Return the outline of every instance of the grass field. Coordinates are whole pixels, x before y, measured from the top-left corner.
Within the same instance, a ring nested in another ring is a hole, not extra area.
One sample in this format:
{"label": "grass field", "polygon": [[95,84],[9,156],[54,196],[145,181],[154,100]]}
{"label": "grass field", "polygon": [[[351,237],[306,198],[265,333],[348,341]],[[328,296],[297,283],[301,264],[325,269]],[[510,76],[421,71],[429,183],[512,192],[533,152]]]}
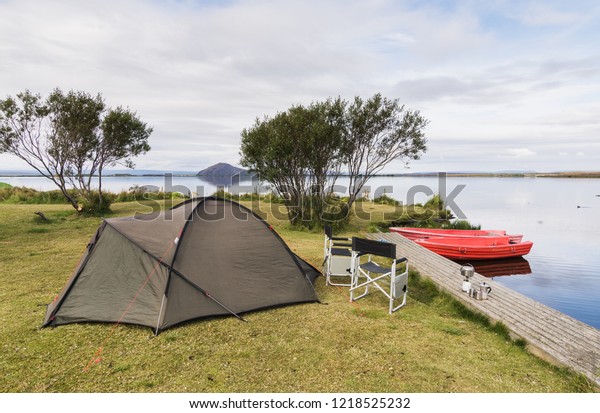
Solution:
{"label": "grass field", "polygon": [[[374,294],[354,304],[349,303],[347,289],[326,286],[322,277],[317,280],[316,288],[322,303],[298,305],[246,314],[246,323],[230,317],[199,320],[165,331],[156,337],[149,328],[104,324],[76,324],[46,329],[39,328],[45,313],[45,305],[53,300],[69,277],[102,218],[79,218],[68,205],[18,205],[0,204],[0,341],[0,391],[7,392],[578,392],[593,391],[593,387],[581,376],[539,360],[508,338],[501,326],[490,325],[484,318],[468,311],[415,274],[410,280],[408,305],[390,317],[383,295]],[[319,267],[322,261],[322,234],[291,230],[285,222],[271,219],[272,224],[294,251]],[[128,215],[148,209],[136,203],[113,204],[114,216]],[[356,234],[368,226],[355,221],[347,234]],[[380,216],[386,206],[369,206],[369,211]],[[51,222],[44,223],[33,213],[42,210]]]}

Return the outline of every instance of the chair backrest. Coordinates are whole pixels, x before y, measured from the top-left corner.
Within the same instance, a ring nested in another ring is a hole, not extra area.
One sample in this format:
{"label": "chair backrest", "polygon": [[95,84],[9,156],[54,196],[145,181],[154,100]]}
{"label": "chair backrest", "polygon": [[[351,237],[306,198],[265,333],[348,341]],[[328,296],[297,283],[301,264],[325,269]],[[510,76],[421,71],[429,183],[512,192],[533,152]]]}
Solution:
{"label": "chair backrest", "polygon": [[352,250],[361,253],[371,254],[390,258],[395,259],[396,257],[396,244],[385,242],[353,237],[352,240]]}
{"label": "chair backrest", "polygon": [[331,226],[326,224],[324,227],[325,234],[327,237],[327,238],[331,240],[333,236],[332,229],[332,227]]}

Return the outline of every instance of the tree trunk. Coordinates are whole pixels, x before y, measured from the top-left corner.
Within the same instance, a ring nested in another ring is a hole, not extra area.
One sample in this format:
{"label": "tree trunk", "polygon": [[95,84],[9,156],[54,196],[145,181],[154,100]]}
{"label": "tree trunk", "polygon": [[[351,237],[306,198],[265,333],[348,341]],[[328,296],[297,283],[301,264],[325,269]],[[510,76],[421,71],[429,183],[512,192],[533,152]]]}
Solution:
{"label": "tree trunk", "polygon": [[52,179],[59,188],[61,192],[65,197],[72,207],[79,212],[81,212],[81,209],[80,209],[76,199],[74,199],[68,191],[66,185],[66,183],[63,177],[59,177],[59,180]]}
{"label": "tree trunk", "polygon": [[60,187],[61,191],[67,200],[72,206],[73,208],[79,212],[81,212],[81,210],[76,200],[70,195],[66,189],[67,188],[61,188]]}
{"label": "tree trunk", "polygon": [[99,195],[98,210],[101,211],[102,211],[103,206],[102,187],[102,180],[101,182],[102,176],[102,170],[103,169],[99,168],[98,173],[99,180],[98,187]]}

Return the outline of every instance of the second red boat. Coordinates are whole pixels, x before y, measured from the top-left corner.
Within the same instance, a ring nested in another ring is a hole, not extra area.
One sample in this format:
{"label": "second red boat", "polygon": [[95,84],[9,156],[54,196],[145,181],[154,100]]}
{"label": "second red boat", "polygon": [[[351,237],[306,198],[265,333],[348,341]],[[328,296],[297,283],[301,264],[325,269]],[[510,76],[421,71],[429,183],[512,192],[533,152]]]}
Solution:
{"label": "second red boat", "polygon": [[390,227],[389,231],[398,233],[411,240],[421,239],[433,237],[469,238],[480,237],[487,237],[508,236],[511,242],[518,243],[522,242],[523,235],[511,234],[506,234],[506,230],[471,230],[449,229],[406,227]]}
{"label": "second red boat", "polygon": [[529,241],[515,243],[511,241],[510,236],[487,236],[483,237],[431,237],[412,240],[422,246],[447,258],[461,260],[479,260],[518,257],[528,254],[533,246],[533,242]]}

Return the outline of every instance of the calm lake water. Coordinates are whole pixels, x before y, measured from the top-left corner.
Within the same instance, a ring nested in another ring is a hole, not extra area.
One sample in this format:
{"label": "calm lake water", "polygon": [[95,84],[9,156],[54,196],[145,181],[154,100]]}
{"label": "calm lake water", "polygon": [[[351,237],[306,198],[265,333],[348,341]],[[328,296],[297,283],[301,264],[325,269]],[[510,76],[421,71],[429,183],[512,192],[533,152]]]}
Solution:
{"label": "calm lake water", "polygon": [[[421,202],[427,199],[428,190],[436,193],[446,185],[446,195],[459,190],[460,184],[465,186],[453,199],[457,208],[455,214],[462,212],[467,219],[485,229],[505,229],[511,233],[524,234],[524,240],[532,240],[534,244],[531,253],[522,259],[505,262],[475,264],[477,271],[490,275],[493,280],[595,327],[600,329],[600,218],[600,179],[526,178],[447,178],[444,184],[434,177],[377,177],[369,181],[372,195],[383,191],[404,203]],[[134,185],[152,185],[158,188],[169,187],[163,177],[108,177],[103,180],[103,187],[114,192],[127,190]],[[173,177],[173,184],[204,195],[211,195],[223,182],[207,182],[195,177]],[[50,181],[36,177],[0,177],[0,181],[44,190],[54,189]],[[246,182],[243,192],[251,192],[252,185]],[[345,185],[344,179],[340,179],[337,184]]]}

